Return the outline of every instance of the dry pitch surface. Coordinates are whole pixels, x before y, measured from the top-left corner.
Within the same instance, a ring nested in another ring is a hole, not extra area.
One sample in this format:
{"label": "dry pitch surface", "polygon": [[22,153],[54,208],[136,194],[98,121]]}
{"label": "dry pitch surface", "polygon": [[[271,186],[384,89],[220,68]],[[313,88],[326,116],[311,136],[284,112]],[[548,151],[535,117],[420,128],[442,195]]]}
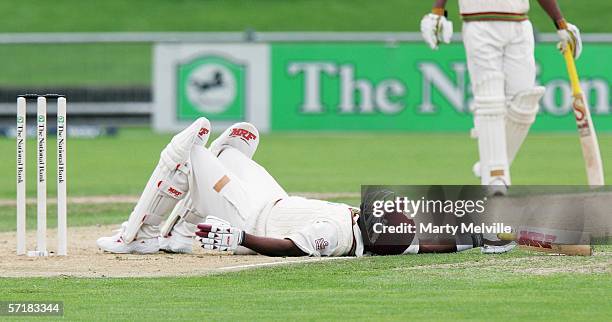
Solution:
{"label": "dry pitch surface", "polygon": [[[108,235],[116,226],[96,226],[69,228],[69,257],[53,256],[35,258],[15,255],[15,232],[0,233],[0,253],[4,254],[0,263],[0,277],[46,277],[61,276],[84,277],[151,277],[174,276],[199,276],[253,268],[330,260],[343,260],[352,259],[351,257],[337,258],[278,258],[262,256],[242,256],[205,252],[194,243],[194,254],[172,254],[160,253],[152,255],[115,254],[104,253],[96,247],[95,241],[99,236]],[[542,256],[542,253],[535,253],[531,256],[517,258],[501,259],[494,255],[483,256],[474,261],[449,264],[407,266],[396,269],[406,270],[485,269],[492,269],[539,275],[547,275],[557,273],[576,273],[581,274],[612,273],[612,252],[596,252],[593,257],[579,261],[575,261],[566,256]],[[55,230],[48,230],[48,243],[50,250],[55,248]],[[28,231],[28,249],[35,249],[35,231]]]}
{"label": "dry pitch surface", "polygon": [[[55,256],[35,258],[15,255],[16,243],[15,231],[0,233],[0,253],[4,254],[0,262],[0,277],[49,277],[60,276],[83,277],[153,277],[200,276],[253,268],[352,258],[277,258],[262,256],[236,256],[223,253],[205,252],[194,243],[194,254],[172,254],[160,253],[151,255],[114,254],[104,253],[96,247],[95,241],[99,236],[109,236],[118,225],[95,225],[97,226],[69,227],[69,255],[65,257]],[[612,273],[612,255],[606,247],[604,251],[599,251],[589,258],[573,258],[565,256],[545,256],[541,253],[534,253],[530,256],[515,258],[501,258],[497,256],[474,256],[472,260],[460,263],[419,265],[416,257],[414,263],[397,269],[410,271],[429,270],[470,270],[475,268],[481,270],[504,271],[532,275],[548,275],[558,273],[572,273],[585,274]],[[95,196],[70,198],[71,204],[134,203],[137,196]],[[353,198],[359,195],[354,193],[326,194],[300,193],[311,198]],[[54,250],[56,243],[56,229],[49,229],[47,233],[49,250]],[[29,230],[27,237],[29,251],[35,248],[35,230]],[[0,200],[0,205],[13,206],[14,200]]]}
{"label": "dry pitch surface", "polygon": [[[42,277],[63,276],[86,277],[150,277],[173,276],[196,276],[269,266],[337,259],[338,258],[278,258],[263,256],[235,256],[223,253],[205,252],[194,243],[194,254],[172,254],[160,253],[152,255],[112,254],[101,252],[95,244],[95,240],[101,236],[109,236],[118,225],[98,225],[86,227],[69,227],[68,232],[69,248],[67,257],[52,256],[36,258],[16,255],[16,235],[14,231],[0,233],[0,253],[4,254],[0,263],[0,277]],[[138,200],[137,196],[118,195],[113,196],[74,197],[69,199],[69,204],[82,204],[91,205],[111,203],[134,203]],[[308,193],[300,193],[311,198],[325,198],[358,197],[356,193],[330,193],[326,194]],[[56,245],[56,230],[51,228],[47,231],[48,247],[52,252]],[[35,250],[35,230],[29,230],[27,234],[28,250]],[[15,206],[15,200],[8,199],[0,199],[0,206]],[[28,204],[35,204],[35,199],[28,199]],[[55,199],[51,198],[48,203],[55,204]]]}
{"label": "dry pitch surface", "polygon": [[[198,276],[259,267],[326,260],[319,258],[277,258],[262,256],[237,256],[225,254],[206,252],[194,245],[194,254],[172,254],[160,253],[152,255],[112,254],[101,252],[94,243],[99,236],[109,235],[116,226],[98,226],[94,227],[74,227],[69,229],[69,242],[68,256],[31,257],[15,255],[16,242],[15,232],[5,233],[0,233],[0,253],[4,254],[0,263],[0,277],[42,277],[63,276],[86,277],[150,277],[173,276]],[[48,230],[48,246],[52,251],[55,247],[55,230]],[[28,249],[34,249],[35,243],[35,231],[28,231]]]}

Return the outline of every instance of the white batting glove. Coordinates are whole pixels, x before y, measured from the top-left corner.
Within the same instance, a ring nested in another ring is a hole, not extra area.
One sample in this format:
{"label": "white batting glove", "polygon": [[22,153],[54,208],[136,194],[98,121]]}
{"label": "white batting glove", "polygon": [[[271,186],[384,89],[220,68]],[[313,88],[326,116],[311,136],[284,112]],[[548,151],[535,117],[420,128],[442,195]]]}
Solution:
{"label": "white batting glove", "polygon": [[224,224],[210,224],[204,223],[196,225],[198,229],[195,234],[198,236],[197,240],[202,244],[201,247],[205,249],[223,251],[234,252],[244,239],[245,232],[241,229]]}
{"label": "white batting glove", "polygon": [[422,36],[427,44],[434,50],[438,49],[440,43],[450,44],[453,33],[453,26],[452,22],[448,20],[445,16],[433,13],[429,13],[422,18],[421,25],[421,30]]}
{"label": "white batting glove", "polygon": [[572,24],[568,23],[564,21],[562,21],[558,23],[559,25],[559,29],[557,32],[561,41],[558,44],[558,49],[563,53],[570,45],[573,50],[573,56],[576,60],[580,57],[582,50],[582,41],[579,28]]}

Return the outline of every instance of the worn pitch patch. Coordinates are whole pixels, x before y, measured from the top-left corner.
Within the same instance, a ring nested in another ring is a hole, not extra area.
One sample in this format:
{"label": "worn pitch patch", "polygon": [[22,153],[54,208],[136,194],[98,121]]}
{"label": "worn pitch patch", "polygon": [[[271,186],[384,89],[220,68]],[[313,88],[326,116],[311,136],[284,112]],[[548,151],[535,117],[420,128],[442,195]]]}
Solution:
{"label": "worn pitch patch", "polygon": [[[194,243],[194,254],[171,254],[161,253],[150,255],[122,254],[112,254],[101,252],[94,243],[98,237],[111,235],[116,226],[92,226],[90,227],[72,227],[68,230],[69,234],[68,256],[55,256],[34,258],[16,255],[16,237],[15,232],[8,232],[0,233],[0,252],[2,256],[0,263],[0,277],[56,277],[60,276],[81,277],[152,277],[175,276],[199,276],[278,265],[295,264],[305,262],[314,262],[328,259],[303,257],[297,258],[280,258],[255,255],[247,255],[239,256],[214,252],[205,252]],[[50,228],[47,232],[49,250],[54,252],[56,243],[56,230]],[[35,231],[27,231],[28,249],[34,249],[35,243]]]}

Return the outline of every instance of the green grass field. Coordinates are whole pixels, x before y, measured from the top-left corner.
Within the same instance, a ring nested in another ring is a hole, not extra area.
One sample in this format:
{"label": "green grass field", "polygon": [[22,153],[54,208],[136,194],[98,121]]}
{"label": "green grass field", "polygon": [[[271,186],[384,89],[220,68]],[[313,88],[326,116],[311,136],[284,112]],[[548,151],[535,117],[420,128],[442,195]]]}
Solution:
{"label": "green grass field", "polygon": [[[476,144],[467,133],[427,134],[412,133],[340,134],[287,133],[262,136],[261,146],[255,159],[269,170],[288,191],[337,192],[359,192],[360,184],[478,184],[478,180],[472,175],[471,166],[476,160]],[[169,142],[170,136],[154,134],[150,130],[141,128],[122,129],[118,136],[98,139],[69,139],[69,161],[68,174],[71,180],[69,192],[72,196],[121,194],[139,194],[157,161],[161,150]],[[513,166],[513,183],[518,184],[586,184],[585,173],[578,138],[574,133],[556,134],[536,134],[529,136]],[[0,168],[0,178],[14,178],[14,140],[0,139],[0,164],[7,165]],[[599,139],[604,160],[612,159],[612,135],[602,134]],[[28,192],[32,197],[35,193],[34,178],[35,160],[28,157]],[[9,198],[15,196],[15,188],[13,184],[0,186],[0,198]],[[35,156],[35,142],[28,140],[28,156]],[[48,155],[54,155],[54,140],[50,138]],[[605,166],[608,173],[612,173],[612,164],[608,162]],[[49,159],[49,169],[54,169],[54,160]],[[54,193],[53,187],[49,187],[50,194]]]}
{"label": "green grass field", "polygon": [[[310,134],[288,133],[264,136],[255,159],[272,173],[286,190],[292,192],[348,192],[359,193],[361,184],[478,184],[479,180],[472,175],[471,168],[477,154],[475,141],[466,134],[364,134]],[[171,136],[155,134],[144,128],[121,129],[119,136],[96,139],[69,139],[68,144],[69,196],[120,195],[138,195],[156,164],[159,154]],[[577,137],[574,133],[562,134],[533,134],[529,136],[512,168],[514,184],[586,184],[585,172]],[[109,224],[120,222],[132,205],[112,204],[93,208],[76,204],[73,213],[77,217],[70,221],[74,225]],[[0,186],[0,199],[13,199],[15,195],[14,174],[14,139],[0,139],[0,165],[0,177],[11,183]],[[0,206],[0,231],[14,230],[14,208]],[[604,160],[612,159],[612,134],[602,134],[599,139]],[[30,157],[28,161],[28,195],[35,198],[35,159]],[[28,156],[35,155],[34,141],[28,140]],[[50,139],[48,155],[54,155],[54,142]],[[49,184],[49,196],[55,196],[55,185]],[[606,162],[606,173],[612,173],[612,163]],[[55,169],[54,158],[49,158],[49,169]],[[356,204],[359,200],[337,200]],[[50,207],[51,221],[55,210]],[[50,183],[54,172],[49,170]],[[136,146],[138,153],[133,153]]]}
{"label": "green grass field", "polygon": [[[608,321],[612,315],[612,245],[598,245],[594,257],[553,256],[516,250],[499,256],[486,256],[475,250],[454,254],[376,257],[274,267],[195,277],[131,278],[5,278],[0,268],[0,301],[34,300],[57,300],[65,302],[65,320],[109,320],[146,321],[157,320],[286,320],[511,321]],[[419,20],[431,8],[431,0],[117,0],[95,1],[63,0],[0,1],[1,32],[193,31],[243,31],[251,28],[258,31],[418,31]],[[479,184],[470,169],[477,156],[476,143],[465,133],[350,133],[276,133],[263,136],[255,159],[268,169],[289,192],[360,192],[360,184]],[[149,86],[151,81],[151,48],[149,44],[75,45],[0,45],[0,86],[24,88],[28,86]],[[170,136],[155,134],[144,128],[125,128],[115,137],[68,140],[69,196],[139,195]],[[514,184],[586,184],[585,173],[577,134],[530,134],[512,168]],[[559,0],[569,20],[580,26],[583,32],[612,32],[609,0]],[[117,224],[124,220],[134,205],[123,203],[69,205],[70,228]],[[15,199],[15,141],[0,137],[0,202]],[[0,204],[0,237],[15,231],[15,207]],[[28,140],[28,196],[35,197],[35,149],[33,139]],[[607,174],[612,173],[612,134],[603,133],[599,138]],[[554,28],[533,0],[531,17],[538,32],[553,32]],[[49,137],[49,181],[54,180],[54,140]],[[460,29],[456,1],[450,0],[451,17]],[[49,207],[48,226],[55,227],[55,207]],[[358,198],[337,198],[332,201],[359,204]],[[19,321],[40,321],[41,317],[19,317]],[[55,196],[55,186],[49,183],[49,197]],[[28,229],[35,229],[35,220],[28,220]],[[33,215],[36,206],[30,205],[27,212]],[[0,246],[10,242],[0,238]],[[1,321],[12,319],[0,315]]]}
{"label": "green grass field", "polygon": [[[597,246],[596,250],[603,253],[594,257],[560,257],[516,251],[501,256],[484,256],[477,251],[449,254],[383,257],[269,268],[201,277],[145,278],[0,278],[0,300],[65,300],[65,318],[72,320],[90,320],[93,315],[110,320],[187,320],[197,318],[208,320],[285,320],[289,319],[316,320],[376,319],[385,320],[454,320],[551,321],[563,319],[574,321],[603,321],[612,314],[609,299],[612,294],[612,275],[609,270],[611,246]],[[268,168],[290,191],[358,192],[361,183],[446,184],[478,183],[469,170],[475,154],[475,143],[463,134],[362,134],[346,135],[324,134],[275,134],[263,137],[256,159]],[[151,134],[147,129],[127,129],[117,137],[94,140],[76,139],[69,141],[69,167],[70,195],[138,194],[168,136]],[[513,169],[515,182],[525,184],[584,184],[584,171],[576,137],[569,135],[531,135]],[[69,220],[71,227],[119,223],[131,209],[131,204],[71,205]],[[14,207],[2,206],[0,210],[0,231],[14,231]],[[13,140],[1,139],[0,146],[0,164],[14,164]],[[604,134],[601,138],[604,159],[612,159],[612,136]],[[1,186],[0,198],[14,198],[13,184]],[[2,166],[0,176],[10,183],[14,175],[12,166]],[[599,272],[579,272],[593,265],[609,267]],[[49,225],[55,226],[54,209],[50,206]],[[358,199],[337,199],[344,202],[357,203]]]}
{"label": "green grass field", "polygon": [[[135,1],[118,0],[98,1],[61,0],[57,1],[25,0],[16,5],[10,1],[0,2],[0,12],[4,13],[0,26],[1,32],[35,32],[156,31],[243,31],[249,29],[267,31],[418,31],[420,19],[430,10],[433,1],[421,0],[387,0],[381,1],[359,0],[210,0],[206,1],[194,0],[170,1],[165,0]],[[0,45],[0,86],[94,86],[151,85],[151,46],[147,44],[45,44],[41,45]],[[560,4],[569,20],[579,26],[583,32],[612,32],[608,22],[612,19],[608,0],[590,0],[588,6],[574,0],[559,0]],[[531,17],[537,31],[554,33],[554,25],[533,0]],[[455,21],[456,31],[460,30],[457,1],[451,0],[449,4],[450,17]],[[593,18],[592,12],[597,12],[597,19]]]}
{"label": "green grass field", "polygon": [[[475,252],[443,255],[393,256],[263,269],[197,278],[95,279],[0,279],[1,299],[60,299],[65,301],[65,318],[69,320],[91,320],[93,316],[106,320],[212,320],[216,321],[289,320],[319,321],[324,320],[475,321],[607,321],[611,312],[609,302],[612,292],[610,274],[585,274],[573,273],[533,274],[528,270],[534,257],[524,260],[527,253],[519,252],[486,258]],[[550,268],[589,263],[595,260],[582,258],[538,256]]]}
{"label": "green grass field", "polygon": [[[110,0],[99,2],[72,0],[60,0],[51,2],[42,0],[22,0],[18,5],[8,2],[1,2],[0,9],[5,15],[1,24],[3,32],[127,31],[242,31],[248,28],[265,31],[417,31],[421,17],[432,8],[433,0],[387,0],[381,1],[359,0],[211,0],[204,1],[196,0],[167,1],[163,0]],[[588,6],[573,0],[558,0],[569,20],[581,26],[584,32],[595,32],[610,31],[609,22],[612,15],[607,0],[590,0]],[[549,32],[554,31],[553,25],[534,1],[530,15],[537,28]],[[457,20],[457,0],[450,0],[448,7],[451,17]],[[592,12],[597,12],[597,19],[592,19]]]}

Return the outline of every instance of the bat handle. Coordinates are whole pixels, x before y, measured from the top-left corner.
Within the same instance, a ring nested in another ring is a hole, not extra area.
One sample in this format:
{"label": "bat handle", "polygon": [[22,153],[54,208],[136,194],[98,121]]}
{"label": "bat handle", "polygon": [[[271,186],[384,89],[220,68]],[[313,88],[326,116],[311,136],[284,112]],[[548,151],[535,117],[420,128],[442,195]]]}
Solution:
{"label": "bat handle", "polygon": [[576,96],[582,95],[582,90],[581,88],[578,74],[577,69],[573,55],[573,49],[570,43],[567,47],[563,53],[566,63],[567,69],[571,84],[572,88],[573,95]]}

